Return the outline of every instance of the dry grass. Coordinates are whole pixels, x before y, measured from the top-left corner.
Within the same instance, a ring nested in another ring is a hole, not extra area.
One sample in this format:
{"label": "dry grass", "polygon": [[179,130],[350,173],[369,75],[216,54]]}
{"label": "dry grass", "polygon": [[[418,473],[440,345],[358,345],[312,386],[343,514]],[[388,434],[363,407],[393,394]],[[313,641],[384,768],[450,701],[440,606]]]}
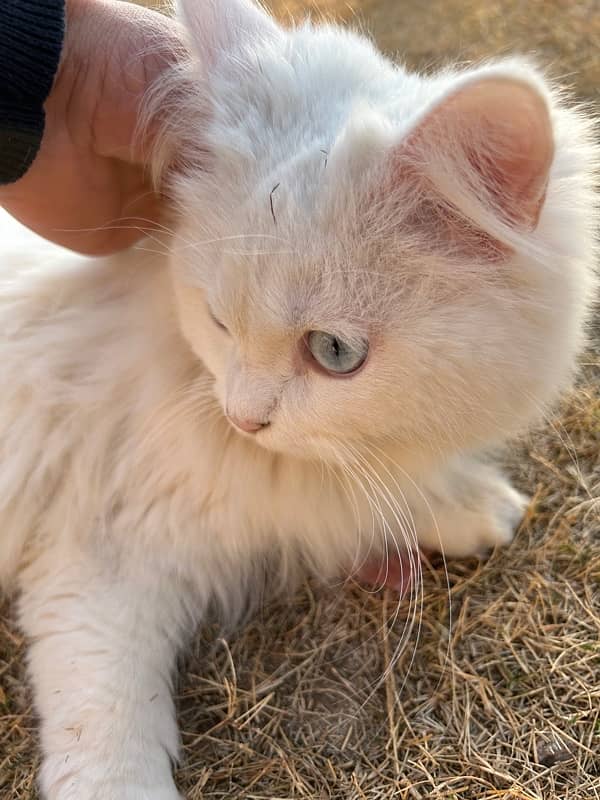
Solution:
{"label": "dry grass", "polygon": [[[205,631],[183,666],[178,702],[186,756],[178,777],[189,800],[281,798],[343,798],[349,800],[444,798],[455,800],[592,800],[600,797],[600,364],[597,330],[579,388],[546,427],[515,447],[509,461],[518,484],[535,498],[514,544],[485,563],[451,562],[447,576],[439,563],[427,569],[417,627],[410,629],[411,610],[388,594],[374,595],[358,589],[305,587],[290,604],[270,606],[239,634],[222,640],[216,631]],[[595,0],[563,0],[489,3],[475,0],[369,0],[352,4],[368,18],[386,48],[399,48],[407,62],[423,66],[452,57],[476,57],[512,49],[536,51],[560,74],[569,75],[581,96],[596,102],[600,83],[600,11]],[[36,759],[35,726],[24,681],[23,641],[9,622],[0,627],[0,798],[30,800],[36,796],[32,774]],[[354,14],[348,5],[332,0],[317,5],[331,13]],[[385,680],[380,681],[404,636],[401,654]],[[290,0],[288,7],[295,12],[304,4]]]}

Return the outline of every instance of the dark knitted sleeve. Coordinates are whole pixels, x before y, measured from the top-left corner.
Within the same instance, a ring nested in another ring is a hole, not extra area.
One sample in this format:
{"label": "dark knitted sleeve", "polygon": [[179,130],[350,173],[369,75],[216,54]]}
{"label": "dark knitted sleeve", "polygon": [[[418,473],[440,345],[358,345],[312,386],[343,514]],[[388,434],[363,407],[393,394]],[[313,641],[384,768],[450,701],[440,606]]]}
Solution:
{"label": "dark knitted sleeve", "polygon": [[64,0],[0,0],[0,184],[13,182],[25,174],[38,152],[44,128],[44,114],[43,105],[50,92],[59,63],[64,33]]}

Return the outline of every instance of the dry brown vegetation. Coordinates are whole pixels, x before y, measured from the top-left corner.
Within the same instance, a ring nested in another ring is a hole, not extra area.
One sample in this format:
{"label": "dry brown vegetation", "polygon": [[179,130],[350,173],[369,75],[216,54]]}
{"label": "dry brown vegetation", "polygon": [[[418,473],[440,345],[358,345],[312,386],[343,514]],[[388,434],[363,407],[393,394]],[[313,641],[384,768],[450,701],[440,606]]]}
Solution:
{"label": "dry brown vegetation", "polygon": [[[600,334],[597,325],[578,388],[543,428],[515,446],[508,460],[518,484],[535,498],[513,544],[484,563],[471,561],[427,566],[416,626],[410,626],[413,610],[386,594],[370,594],[355,587],[304,587],[290,603],[268,606],[245,629],[224,638],[215,629],[203,632],[182,667],[178,702],[185,750],[178,778],[189,799],[330,798],[349,800],[444,798],[451,800],[592,800],[600,797]],[[598,0],[501,0],[385,0],[301,2],[271,3],[280,14],[300,13],[308,6],[370,27],[386,50],[398,50],[403,60],[419,67],[513,51],[534,52],[588,101],[598,103],[600,82],[600,8]],[[36,760],[35,724],[24,679],[24,643],[9,620],[0,627],[0,798],[35,799],[33,772]],[[392,669],[387,670],[400,644],[400,653]]]}

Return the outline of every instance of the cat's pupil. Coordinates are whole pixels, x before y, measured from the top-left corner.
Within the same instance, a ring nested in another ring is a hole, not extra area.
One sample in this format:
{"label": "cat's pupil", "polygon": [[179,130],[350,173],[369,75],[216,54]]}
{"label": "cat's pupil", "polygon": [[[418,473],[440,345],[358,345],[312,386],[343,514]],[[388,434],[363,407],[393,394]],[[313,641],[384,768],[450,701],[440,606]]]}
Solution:
{"label": "cat's pupil", "polygon": [[213,322],[219,329],[224,331],[227,332],[227,327],[221,320],[217,318],[213,312],[209,308],[209,314]]}

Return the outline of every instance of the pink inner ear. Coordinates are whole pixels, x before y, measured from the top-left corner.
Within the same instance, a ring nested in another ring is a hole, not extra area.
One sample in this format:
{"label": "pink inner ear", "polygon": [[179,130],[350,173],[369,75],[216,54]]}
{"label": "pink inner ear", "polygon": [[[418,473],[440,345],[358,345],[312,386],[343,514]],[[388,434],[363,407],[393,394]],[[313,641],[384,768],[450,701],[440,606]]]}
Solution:
{"label": "pink inner ear", "polygon": [[468,196],[501,215],[504,222],[514,227],[530,230],[536,227],[543,204],[554,151],[552,127],[546,102],[534,88],[512,78],[484,77],[461,88],[431,111],[411,135],[406,143],[408,156],[412,160],[416,157],[419,171],[431,181],[445,199],[461,209]]}

